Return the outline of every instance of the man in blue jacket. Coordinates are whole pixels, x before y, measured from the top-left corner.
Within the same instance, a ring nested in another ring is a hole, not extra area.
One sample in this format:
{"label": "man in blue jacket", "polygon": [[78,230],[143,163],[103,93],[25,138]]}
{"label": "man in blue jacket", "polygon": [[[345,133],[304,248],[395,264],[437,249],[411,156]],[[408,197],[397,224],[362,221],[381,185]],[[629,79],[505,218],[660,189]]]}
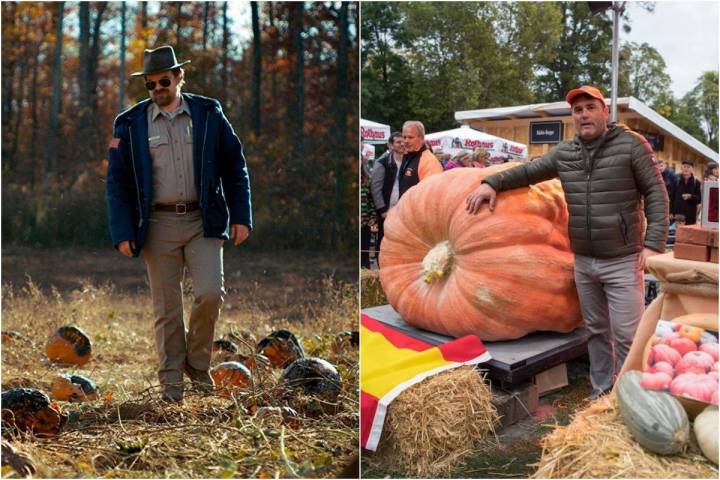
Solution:
{"label": "man in blue jacket", "polygon": [[[113,138],[110,144],[107,183],[109,222],[113,244],[126,257],[137,257],[142,253],[148,272],[155,317],[155,338],[160,364],[158,373],[164,401],[181,402],[183,397],[183,373],[199,386],[210,392],[213,382],[208,372],[215,326],[224,298],[222,252],[224,240],[232,238],[237,246],[246,240],[252,227],[249,178],[242,146],[216,99],[180,92],[185,80],[182,66],[190,61],[178,63],[172,46],[163,46],[153,50],[145,50],[143,71],[131,75],[144,77],[150,97],[121,113],[115,120]],[[186,267],[192,277],[194,299],[186,333],[183,315],[181,282]]]}

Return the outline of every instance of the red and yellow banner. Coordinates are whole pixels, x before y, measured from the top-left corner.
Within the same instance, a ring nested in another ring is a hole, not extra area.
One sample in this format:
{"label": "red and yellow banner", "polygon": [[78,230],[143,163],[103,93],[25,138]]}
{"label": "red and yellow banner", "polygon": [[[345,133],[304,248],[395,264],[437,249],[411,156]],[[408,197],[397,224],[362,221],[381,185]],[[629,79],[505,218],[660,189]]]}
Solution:
{"label": "red and yellow banner", "polygon": [[488,361],[491,357],[478,337],[471,335],[456,339],[441,345],[435,346],[411,337],[394,329],[362,313],[361,321],[361,446],[375,452],[380,438],[388,405],[404,390],[430,376],[459,366],[476,364]]}

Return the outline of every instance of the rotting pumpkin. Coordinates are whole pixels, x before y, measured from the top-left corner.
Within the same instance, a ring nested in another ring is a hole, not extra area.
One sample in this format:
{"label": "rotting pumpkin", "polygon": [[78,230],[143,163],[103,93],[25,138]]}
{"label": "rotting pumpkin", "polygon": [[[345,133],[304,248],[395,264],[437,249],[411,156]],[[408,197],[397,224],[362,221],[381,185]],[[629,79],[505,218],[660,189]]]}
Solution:
{"label": "rotting pumpkin", "polygon": [[23,388],[14,388],[2,393],[2,417],[3,431],[9,433],[15,430],[28,431],[40,437],[46,437],[58,434],[67,420],[67,416],[56,403],[51,401],[45,393],[37,389]]}
{"label": "rotting pumpkin", "polygon": [[466,212],[466,198],[489,175],[514,166],[509,163],[481,169],[456,169],[431,177],[409,190],[389,213],[385,222],[385,233],[380,252],[380,280],[389,302],[407,323],[428,330],[454,336],[475,334],[488,341],[515,339],[534,331],[568,332],[583,325],[573,275],[574,260],[568,237],[568,211],[559,181],[555,180],[499,193],[494,213],[486,207],[476,216]]}
{"label": "rotting pumpkin", "polygon": [[304,351],[297,337],[292,332],[282,329],[273,332],[258,343],[256,349],[257,353],[265,355],[269,360],[273,368],[284,368],[294,361],[305,356]]}
{"label": "rotting pumpkin", "polygon": [[246,388],[252,385],[252,375],[249,369],[244,365],[235,361],[230,361],[219,364],[211,370],[210,373],[214,381],[217,394],[221,396],[230,396],[234,390]]}
{"label": "rotting pumpkin", "polygon": [[92,351],[91,343],[88,337],[80,328],[70,325],[66,325],[58,328],[49,339],[46,345],[46,353],[49,359],[54,363],[65,365],[76,365],[81,366],[87,363],[91,359]]}
{"label": "rotting pumpkin", "polygon": [[341,390],[340,376],[335,366],[326,360],[314,357],[299,359],[291,363],[283,372],[281,379],[281,385],[293,390],[302,390],[305,395],[314,396],[330,401],[335,401]]}
{"label": "rotting pumpkin", "polygon": [[79,402],[94,400],[98,399],[98,393],[96,385],[93,381],[86,377],[79,375],[75,375],[61,374],[54,378],[51,388],[52,397],[56,400],[64,401]]}

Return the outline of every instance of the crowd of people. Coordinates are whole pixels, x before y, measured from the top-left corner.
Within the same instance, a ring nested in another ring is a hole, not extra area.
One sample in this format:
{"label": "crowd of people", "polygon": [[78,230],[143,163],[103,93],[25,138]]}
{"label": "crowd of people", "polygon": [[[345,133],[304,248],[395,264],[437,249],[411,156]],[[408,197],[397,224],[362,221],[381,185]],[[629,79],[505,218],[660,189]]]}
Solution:
{"label": "crowd of people", "polygon": [[669,165],[667,161],[660,161],[660,167],[664,183],[668,194],[671,222],[677,225],[692,225],[698,223],[702,202],[702,184],[707,181],[718,181],[718,163],[710,161],[704,171],[702,180],[697,179],[693,173],[694,165],[693,160],[684,160],[681,164],[681,171],[678,175]]}

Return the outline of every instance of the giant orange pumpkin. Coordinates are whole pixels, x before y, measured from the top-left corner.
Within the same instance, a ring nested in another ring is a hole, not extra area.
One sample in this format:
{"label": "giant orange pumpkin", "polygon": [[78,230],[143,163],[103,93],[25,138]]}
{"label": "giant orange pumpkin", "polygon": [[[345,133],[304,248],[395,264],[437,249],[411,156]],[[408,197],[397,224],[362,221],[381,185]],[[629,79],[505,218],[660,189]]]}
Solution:
{"label": "giant orange pumpkin", "polygon": [[489,175],[515,165],[505,164],[482,169],[455,169],[430,177],[406,192],[399,203],[388,213],[380,255],[380,280],[389,302],[409,324],[428,330],[453,336],[475,334],[487,341],[515,339],[534,331],[568,332],[583,325],[573,277],[573,258],[567,233],[568,213],[560,183],[556,180],[500,193],[493,213],[484,205],[480,213],[471,216],[466,210],[466,198]]}

